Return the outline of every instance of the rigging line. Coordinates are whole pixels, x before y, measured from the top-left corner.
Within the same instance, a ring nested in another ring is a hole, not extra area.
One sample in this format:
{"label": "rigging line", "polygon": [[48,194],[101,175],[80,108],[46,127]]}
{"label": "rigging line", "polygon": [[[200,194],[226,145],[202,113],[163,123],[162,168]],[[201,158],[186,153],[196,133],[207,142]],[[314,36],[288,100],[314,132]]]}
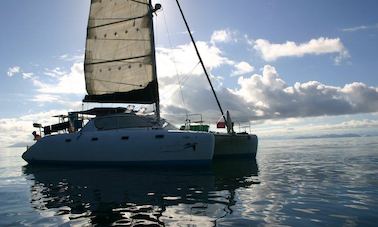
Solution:
{"label": "rigging line", "polygon": [[215,98],[220,111],[227,126],[227,120],[225,116],[222,108],[218,98],[216,94],[215,90],[210,79],[210,77],[207,72],[206,68],[204,64],[201,56],[198,49],[193,36],[190,29],[185,17],[181,8],[180,4],[178,0],[176,0],[177,5],[184,21],[186,27],[190,36],[192,42],[194,46],[198,57],[207,79],[210,85],[212,91]]}
{"label": "rigging line", "polygon": [[151,40],[145,39],[110,39],[112,38],[106,39],[101,38],[97,38],[93,40],[95,40],[108,41],[106,40],[113,41],[137,41],[146,42]]}
{"label": "rigging line", "polygon": [[122,82],[110,81],[100,79],[96,79],[94,78],[91,80],[94,80],[104,82],[118,84],[122,84],[132,86],[139,87],[143,87],[143,85],[139,84],[140,85],[127,83]]}
{"label": "rigging line", "polygon": [[141,2],[137,0],[129,0],[136,3],[144,4],[145,5],[149,5],[149,3]]}
{"label": "rigging line", "polygon": [[90,29],[100,28],[98,27],[103,27],[116,24],[125,22],[138,19],[141,19],[147,16],[148,15],[145,15],[136,17],[132,18],[129,18],[122,20],[108,23],[95,26],[91,27],[88,27],[88,31]]}
{"label": "rigging line", "polygon": [[[180,75],[177,68],[177,65],[174,59],[172,59],[176,73],[177,77],[177,81],[179,86],[179,90],[181,95],[182,102],[184,106],[185,107],[186,106],[185,103],[184,95],[183,94],[181,80]],[[173,49],[173,47],[171,39],[170,34],[166,20],[166,17],[164,7],[163,9],[163,16],[166,30],[169,44],[171,49]],[[186,118],[188,119],[189,111],[184,107],[186,114]]]}
{"label": "rigging line", "polygon": [[121,62],[125,61],[130,60],[141,58],[147,57],[151,55],[141,55],[143,56],[138,56],[132,57],[121,59],[107,60],[96,62],[84,63],[84,65],[91,65],[102,64],[116,62]]}
{"label": "rigging line", "polygon": [[192,71],[189,71],[185,77],[181,77],[181,83],[184,84],[189,78],[192,73],[197,67],[200,63],[201,62],[197,62],[197,64],[190,70]]}
{"label": "rigging line", "polygon": [[110,17],[108,18],[105,17],[101,18],[89,18],[90,21],[103,20],[126,20],[131,18],[121,17]]}
{"label": "rigging line", "polygon": [[[124,66],[135,64],[133,65],[138,64],[147,65],[151,65],[150,63],[146,63],[146,61],[128,61],[126,62],[119,62],[116,64],[110,64],[107,66],[111,67]],[[108,61],[105,59],[92,59],[92,61]]]}
{"label": "rigging line", "polygon": [[[88,65],[105,64],[110,67],[122,66],[136,64],[141,64],[145,66],[150,65],[151,65],[150,59],[147,58],[150,57],[151,54],[146,54],[148,55],[136,56],[135,56],[123,59],[116,59],[112,60],[101,58],[91,58],[93,59],[87,58],[85,60],[84,65]],[[127,48],[121,48],[118,50],[122,50]],[[114,61],[114,64],[106,64],[109,63],[113,63]]]}

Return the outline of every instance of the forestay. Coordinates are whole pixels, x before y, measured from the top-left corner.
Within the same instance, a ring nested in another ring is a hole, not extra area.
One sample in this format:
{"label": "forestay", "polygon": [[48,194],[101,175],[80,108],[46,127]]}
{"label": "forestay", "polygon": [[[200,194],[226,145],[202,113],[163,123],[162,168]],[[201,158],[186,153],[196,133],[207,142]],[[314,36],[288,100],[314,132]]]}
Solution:
{"label": "forestay", "polygon": [[87,33],[85,60],[85,75],[86,87],[88,94],[83,101],[90,102],[123,103],[155,103],[158,99],[158,90],[156,76],[153,42],[153,35],[152,14],[149,0],[92,0],[91,2]]}

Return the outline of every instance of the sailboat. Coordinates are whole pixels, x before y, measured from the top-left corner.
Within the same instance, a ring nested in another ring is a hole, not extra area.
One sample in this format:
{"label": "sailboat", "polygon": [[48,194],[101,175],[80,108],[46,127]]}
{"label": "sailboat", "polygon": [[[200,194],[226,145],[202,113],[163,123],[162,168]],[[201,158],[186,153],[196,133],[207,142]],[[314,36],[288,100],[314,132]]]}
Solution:
{"label": "sailboat", "polygon": [[[156,66],[153,24],[153,14],[161,7],[160,3],[152,7],[151,0],[91,0],[87,32],[85,58],[84,65],[86,89],[88,94],[84,98],[83,102],[155,104],[155,115],[142,114],[144,112],[125,108],[95,108],[91,110],[72,112],[62,118],[67,120],[54,125],[43,127],[45,135],[41,138],[35,136],[36,143],[27,149],[22,158],[30,164],[40,163],[57,164],[129,164],[152,163],[195,164],[209,163],[213,157],[215,138],[213,134],[206,132],[171,130],[168,123],[160,117],[158,84]],[[95,115],[83,128],[80,124],[82,120],[82,115]],[[65,133],[53,134],[60,131]]]}

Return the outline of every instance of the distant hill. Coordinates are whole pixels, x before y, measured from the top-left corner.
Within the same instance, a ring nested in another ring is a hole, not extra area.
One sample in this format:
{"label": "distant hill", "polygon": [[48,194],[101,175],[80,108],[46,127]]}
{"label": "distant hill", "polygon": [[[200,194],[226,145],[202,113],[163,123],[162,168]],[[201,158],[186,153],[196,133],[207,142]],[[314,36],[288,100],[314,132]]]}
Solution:
{"label": "distant hill", "polygon": [[18,142],[20,143],[16,143],[9,146],[7,146],[11,148],[26,147],[31,145],[31,143],[29,142]]}
{"label": "distant hill", "polygon": [[295,139],[311,139],[328,138],[337,138],[354,137],[361,137],[361,135],[357,134],[347,133],[349,134],[329,134],[314,136],[305,136],[295,137]]}

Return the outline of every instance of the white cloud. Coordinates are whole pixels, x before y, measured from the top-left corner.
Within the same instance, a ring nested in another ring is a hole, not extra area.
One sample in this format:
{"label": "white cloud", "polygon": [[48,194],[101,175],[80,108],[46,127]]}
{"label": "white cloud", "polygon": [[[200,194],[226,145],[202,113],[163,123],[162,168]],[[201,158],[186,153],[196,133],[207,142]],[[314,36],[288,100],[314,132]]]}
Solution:
{"label": "white cloud", "polygon": [[45,70],[43,74],[49,76],[53,78],[58,78],[65,75],[66,73],[67,75],[67,72],[63,70],[59,67],[55,67],[57,68],[51,69],[45,68]]}
{"label": "white cloud", "polygon": [[253,107],[265,113],[257,118],[269,119],[276,118],[303,117],[331,115],[337,115],[361,113],[367,113],[378,112],[378,88],[374,87],[370,87],[362,83],[356,83],[347,84],[343,87],[338,87],[326,85],[316,81],[311,81],[303,83],[298,82],[291,86],[287,85],[280,77],[274,67],[266,65],[263,70],[262,76],[257,74],[246,78],[240,76],[238,83],[241,87],[232,91],[241,97]]}
{"label": "white cloud", "polygon": [[[370,87],[362,83],[353,83],[340,87],[332,86],[323,84],[317,81],[311,81],[303,83],[296,83],[292,86],[288,85],[278,74],[275,68],[269,65],[265,66],[261,75],[255,74],[249,77],[240,77],[238,81],[239,87],[233,90],[224,88],[216,90],[224,110],[230,110],[233,118],[235,122],[245,122],[252,121],[266,124],[265,120],[281,121],[274,126],[282,129],[282,127],[287,128],[301,118],[328,116],[333,116],[363,113],[373,113],[378,112],[378,88],[374,87]],[[163,86],[162,89],[167,89],[170,93],[162,97],[162,110],[163,116],[175,123],[183,123],[187,112],[192,113],[201,113],[208,123],[214,123],[220,117],[220,113],[216,104],[215,100],[203,75],[202,75],[193,80],[190,80],[182,87],[185,103],[182,102],[179,89],[172,89],[176,86],[171,85],[168,87]],[[367,125],[375,123],[367,121]],[[333,125],[329,130],[336,129]],[[307,120],[300,120],[302,124]]]}
{"label": "white cloud", "polygon": [[244,61],[240,62],[234,66],[235,68],[235,69],[232,73],[231,75],[234,76],[242,75],[245,74],[250,73],[254,71],[254,67],[252,66],[248,63]]}
{"label": "white cloud", "polygon": [[10,77],[14,77],[12,76],[18,75],[22,76],[23,79],[33,79],[34,77],[34,73],[30,72],[26,72],[19,66],[13,66],[8,69],[7,74]]}
{"label": "white cloud", "polygon": [[[232,117],[238,121],[245,121],[271,119],[281,119],[316,116],[324,116],[378,112],[378,93],[377,88],[368,86],[362,83],[354,83],[339,87],[323,84],[317,81],[311,81],[303,83],[296,83],[290,86],[281,78],[273,66],[268,65],[264,67],[261,75],[257,74],[238,78],[238,87],[231,89],[219,87],[221,81],[215,80],[218,76],[213,74],[213,70],[223,65],[234,65],[234,61],[227,58],[216,45],[209,46],[206,42],[199,42],[200,51],[204,53],[204,61],[212,75],[218,95],[225,110],[232,110]],[[205,119],[214,120],[218,119],[220,114],[212,93],[200,67],[195,67],[198,63],[195,53],[191,45],[180,45],[173,49],[165,48],[159,48],[157,52],[158,68],[162,113],[169,119],[183,122],[185,112],[202,113]],[[315,53],[325,53],[330,50],[325,47],[331,46],[332,42],[322,47],[312,43],[328,43],[329,39],[311,40],[308,45],[294,46],[311,50]],[[251,71],[251,66],[247,62],[235,64],[234,74]],[[182,100],[176,74],[176,66],[179,72],[184,100]],[[340,45],[340,50],[344,48]],[[338,43],[337,39],[333,41]],[[301,52],[305,54],[306,50]],[[177,118],[181,115],[180,120]]]}
{"label": "white cloud", "polygon": [[[199,61],[192,44],[186,44],[184,45],[180,45],[174,48],[157,48],[157,66],[159,81],[159,86],[161,105],[167,107],[166,109],[162,108],[163,111],[166,116],[172,113],[174,118],[177,110],[181,114],[186,114],[186,102],[188,102],[188,107],[193,105],[189,103],[199,103],[195,106],[208,105],[213,105],[213,98],[209,90],[209,85],[204,75],[202,67],[199,65]],[[222,51],[214,45],[210,45],[205,42],[197,42],[200,53],[215,86],[217,87],[220,83],[219,77],[215,75],[212,75],[212,70],[224,65],[233,65],[234,62],[223,55]],[[180,87],[178,84],[179,79],[182,88],[185,104],[183,103],[180,92]],[[196,109],[189,110],[196,113],[197,109]]]}
{"label": "white cloud", "polygon": [[211,36],[211,43],[227,43],[232,41],[235,40],[231,31],[227,30],[217,30],[213,32]]}
{"label": "white cloud", "polygon": [[22,71],[20,67],[18,66],[12,66],[14,67],[10,67],[7,72],[7,75],[10,77],[14,76],[16,74],[20,73]]}
{"label": "white cloud", "polygon": [[361,120],[353,120],[345,121],[336,126],[341,129],[358,128],[368,128],[377,127],[378,129],[378,120],[374,120],[365,119]]}
{"label": "white cloud", "polygon": [[[374,87],[370,87],[362,83],[356,83],[347,84],[341,87],[327,85],[316,81],[310,81],[303,83],[298,82],[290,86],[281,78],[276,70],[273,66],[266,65],[263,70],[261,75],[255,74],[249,77],[240,77],[238,80],[239,87],[233,89],[219,88],[217,93],[225,110],[230,110],[235,121],[242,122],[271,119],[291,119],[307,117],[328,116],[332,116],[362,113],[371,113],[378,112],[378,88]],[[201,113],[204,118],[212,122],[218,119],[220,114],[213,96],[203,75],[195,77],[193,80],[189,80],[182,86],[182,91],[184,95],[185,103],[182,102],[180,92],[177,85],[161,85],[162,108],[163,115],[174,121],[182,123],[186,112],[197,113]]]}
{"label": "white cloud", "polygon": [[44,94],[39,94],[35,96],[31,99],[30,100],[35,102],[44,103],[55,103],[60,101],[60,97],[56,95]]}
{"label": "white cloud", "polygon": [[80,94],[85,95],[85,85],[84,78],[83,63],[74,63],[71,68],[69,72],[59,71],[55,72],[51,71],[50,72],[56,79],[56,83],[46,83],[39,80],[33,80],[34,85],[37,87],[37,91],[41,93],[52,94]]}
{"label": "white cloud", "polygon": [[69,71],[67,71],[58,67],[51,69],[45,68],[42,74],[50,77],[47,83],[46,77],[39,76],[34,73],[30,72],[25,72],[20,66],[16,66],[9,68],[8,72],[8,76],[13,76],[19,74],[24,79],[30,80],[36,88],[37,93],[34,97],[29,99],[29,101],[37,102],[39,106],[43,106],[46,103],[57,103],[65,106],[66,107],[77,106],[77,100],[72,100],[72,97],[68,97],[67,95],[85,95],[85,87],[83,67],[82,63],[74,62]]}
{"label": "white cloud", "polygon": [[344,32],[353,32],[365,30],[374,29],[378,29],[378,24],[373,24],[375,25],[363,25],[352,27],[351,27],[340,29]]}
{"label": "white cloud", "polygon": [[54,123],[57,123],[57,119],[50,116],[66,113],[68,111],[60,110],[50,110],[50,111],[31,114],[25,115],[20,117],[10,118],[4,118],[0,119],[0,146],[5,147],[15,144],[33,144],[33,139],[31,132],[38,129],[32,127],[33,123],[41,123],[42,125],[46,125]]}
{"label": "white cloud", "polygon": [[83,62],[84,60],[84,54],[80,54],[82,53],[74,55],[70,54],[64,54],[58,57],[61,60],[67,61],[78,62]]}
{"label": "white cloud", "polygon": [[279,58],[286,57],[301,57],[305,55],[311,55],[334,54],[338,54],[334,62],[339,63],[350,56],[347,50],[339,38],[333,38],[335,39],[321,37],[317,39],[313,39],[306,43],[297,44],[297,43],[291,41],[281,44],[272,44],[267,40],[261,39],[257,39],[254,43],[253,48],[259,52],[262,58],[266,61],[274,61]]}
{"label": "white cloud", "polygon": [[23,72],[22,75],[23,79],[31,79],[34,75],[35,74],[30,72],[30,73]]}
{"label": "white cloud", "polygon": [[[198,66],[199,61],[194,48],[192,44],[186,44],[184,45],[180,45],[175,48],[157,48],[157,67],[159,79],[166,77],[173,77],[177,75],[177,71],[181,75],[192,75],[190,74],[199,75],[203,73],[202,67]],[[196,43],[202,58],[207,68],[210,70],[225,64],[233,64],[233,62],[224,56],[221,50],[217,47],[213,45],[209,45],[205,42],[200,41]]]}

